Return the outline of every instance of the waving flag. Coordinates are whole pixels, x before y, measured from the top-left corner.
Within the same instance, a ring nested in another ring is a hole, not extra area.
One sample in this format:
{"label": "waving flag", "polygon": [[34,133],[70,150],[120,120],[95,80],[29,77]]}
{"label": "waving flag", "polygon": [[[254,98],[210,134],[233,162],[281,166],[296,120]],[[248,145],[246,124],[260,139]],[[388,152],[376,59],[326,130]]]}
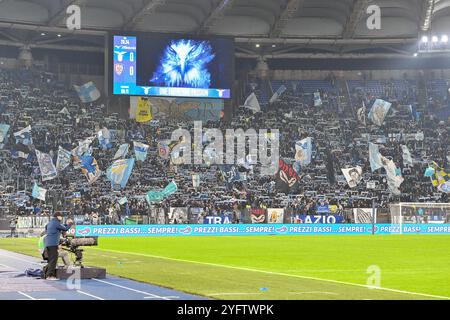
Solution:
{"label": "waving flag", "polygon": [[381,161],[381,155],[379,151],[379,147],[377,144],[369,143],[369,157],[371,169],[372,172],[378,169],[383,167],[383,165]]}
{"label": "waving flag", "polygon": [[407,146],[406,145],[402,145],[402,150],[403,162],[405,166],[411,166],[413,165],[413,161],[409,150]]}
{"label": "waving flag", "polygon": [[111,135],[108,129],[107,128],[103,128],[97,133],[97,137],[99,142],[99,144],[103,149],[107,149],[112,147],[111,140]]}
{"label": "waving flag", "polygon": [[198,174],[193,174],[192,176],[192,180],[193,186],[194,188],[198,188],[200,184],[200,175]]}
{"label": "waving flag", "polygon": [[165,140],[163,141],[159,141],[158,144],[158,152],[160,157],[166,160],[169,159],[170,153],[169,141]]}
{"label": "waving flag", "polygon": [[417,111],[416,107],[412,105],[409,105],[409,109],[411,113],[412,119],[416,122],[420,120],[420,113],[418,112]]}
{"label": "waving flag", "polygon": [[118,203],[121,205],[123,205],[128,202],[126,195],[125,197],[123,197],[120,199],[119,199]]}
{"label": "waving flag", "polygon": [[150,146],[139,142],[134,141],[133,143],[134,145],[134,150],[136,158],[137,161],[141,161],[144,162],[147,156],[147,152]]}
{"label": "waving flag", "polygon": [[281,85],[273,95],[269,101],[269,103],[273,103],[277,101],[278,101],[279,97],[286,91],[287,88],[285,87],[287,86]]}
{"label": "waving flag", "polygon": [[56,168],[53,164],[51,156],[36,149],[36,155],[41,173],[42,179],[42,181],[45,181],[53,179],[57,176],[57,172]]}
{"label": "waving flag", "polygon": [[433,168],[431,169],[435,171],[430,176],[433,186],[437,187],[439,191],[443,192],[448,193],[450,192],[450,174],[446,172],[443,168],[439,167],[437,163],[433,162],[428,169]]}
{"label": "waving flag", "polygon": [[399,175],[398,176],[398,171],[396,166],[394,162],[391,160],[383,156],[380,156],[382,164],[386,171],[387,175],[387,179],[388,189],[394,194],[398,195],[401,193],[399,189],[399,188],[401,184],[404,180],[404,178]]}
{"label": "waving flag", "polygon": [[147,122],[153,119],[151,110],[150,101],[150,100],[139,97],[137,99],[136,118],[136,122],[142,123],[143,122]]}
{"label": "waving flag", "polygon": [[431,167],[427,167],[424,173],[424,177],[432,177],[434,175],[435,171],[435,169]]}
{"label": "waving flag", "polygon": [[291,189],[295,187],[298,183],[300,179],[297,173],[290,164],[281,159],[279,161],[279,169],[277,174],[276,175],[276,187],[280,192],[289,193]]}
{"label": "waving flag", "polygon": [[71,159],[71,152],[59,146],[57,159],[56,166],[57,171],[61,171],[65,169],[70,163]]}
{"label": "waving flag", "polygon": [[122,144],[119,148],[117,152],[115,154],[113,160],[114,160],[125,157],[128,153],[129,148],[129,144]]}
{"label": "waving flag", "polygon": [[106,176],[111,182],[112,188],[116,185],[120,185],[121,189],[125,187],[131,174],[134,165],[135,159],[131,158],[132,159],[121,159],[116,161],[107,169]]}
{"label": "waving flag", "polygon": [[309,137],[302,140],[296,142],[295,146],[296,152],[295,156],[295,160],[299,162],[301,166],[305,166],[311,163],[312,149],[312,141],[311,137]]}
{"label": "waving flag", "polygon": [[363,100],[363,108],[362,106],[359,110],[358,108],[357,115],[358,121],[363,124],[366,125],[366,108]]}
{"label": "waving flag", "polygon": [[16,144],[12,146],[11,153],[12,158],[21,158],[25,159],[29,162],[33,161],[33,157],[31,153],[30,152],[29,147],[26,146],[22,144]]}
{"label": "waving flag", "polygon": [[81,156],[80,159],[82,173],[85,174],[89,184],[91,184],[95,182],[101,175],[101,171],[96,160],[96,159],[91,156]]}
{"label": "waving flag", "polygon": [[100,92],[92,81],[89,82],[81,86],[78,86],[74,85],[74,87],[80,99],[83,103],[88,103],[93,102],[99,99],[101,95]]}
{"label": "waving flag", "polygon": [[0,149],[3,148],[5,140],[7,136],[9,129],[10,129],[10,125],[6,124],[0,124]]}
{"label": "waving flag", "polygon": [[91,155],[92,151],[92,147],[91,149],[90,146],[94,139],[94,137],[89,137],[84,140],[79,142],[79,146],[70,151],[71,152],[73,156],[77,156],[79,157],[85,155]]}
{"label": "waving flag", "polygon": [[67,108],[68,107],[64,107],[63,109],[58,112],[58,114],[62,114],[68,116],[66,117],[72,118],[70,117],[70,113]]}
{"label": "waving flag", "polygon": [[381,99],[376,99],[369,113],[369,117],[370,119],[375,125],[380,126],[382,125],[386,116],[390,109],[391,105],[392,104],[388,102]]}
{"label": "waving flag", "polygon": [[362,168],[359,166],[358,166],[351,168],[341,169],[346,180],[350,188],[353,188],[357,186],[362,179]]}
{"label": "waving flag", "polygon": [[253,111],[254,113],[256,112],[260,112],[261,110],[261,108],[257,98],[254,92],[247,97],[247,98],[244,103],[244,107],[249,109]]}
{"label": "waving flag", "polygon": [[47,189],[46,189],[39,187],[35,182],[33,188],[32,193],[32,197],[40,200],[45,201],[46,197],[46,195]]}
{"label": "waving flag", "polygon": [[314,105],[315,107],[322,106],[322,102],[320,94],[320,92],[314,92]]}
{"label": "waving flag", "polygon": [[233,182],[237,181],[241,181],[240,173],[236,167],[232,165],[221,165],[220,168],[221,173],[224,181],[226,182],[228,188],[229,187],[230,187]]}
{"label": "waving flag", "polygon": [[30,145],[34,144],[33,143],[31,135],[31,127],[30,125],[25,128],[19,131],[14,133],[14,135],[17,144]]}
{"label": "waving flag", "polygon": [[178,190],[177,187],[176,183],[173,181],[167,185],[163,190],[159,192],[157,191],[149,191],[146,196],[147,201],[150,205],[154,202],[161,202],[164,198],[168,197],[174,193]]}

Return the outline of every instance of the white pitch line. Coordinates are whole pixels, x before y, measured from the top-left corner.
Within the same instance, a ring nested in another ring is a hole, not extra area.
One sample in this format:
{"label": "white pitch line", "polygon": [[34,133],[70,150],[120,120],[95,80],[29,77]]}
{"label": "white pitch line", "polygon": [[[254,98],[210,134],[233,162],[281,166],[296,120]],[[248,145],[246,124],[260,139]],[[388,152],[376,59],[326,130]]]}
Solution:
{"label": "white pitch line", "polygon": [[75,291],[77,292],[84,295],[94,298],[98,300],[106,300],[102,298],[91,294],[80,290]]}
{"label": "white pitch line", "polygon": [[[368,289],[370,288],[366,285],[342,281],[305,276],[289,274],[279,272],[275,272],[255,269],[242,267],[231,266],[205,262],[194,261],[182,259],[172,258],[160,256],[137,253],[127,252],[115,250],[95,248],[90,249],[97,250],[101,250],[111,252],[141,256],[153,258],[159,258],[159,259],[175,261],[191,263],[226,268],[244,271],[248,271],[275,275],[305,279],[339,284],[362,287]],[[415,295],[432,298],[450,300],[450,297],[413,292],[401,290],[379,287],[374,288],[369,289],[377,290],[386,291],[405,294],[411,295]]]}
{"label": "white pitch line", "polygon": [[37,300],[37,299],[32,297],[32,296],[26,294],[20,291],[17,291],[18,293],[26,297],[31,300]]}
{"label": "white pitch line", "polygon": [[338,293],[328,292],[315,291],[311,291],[309,292],[287,292],[290,294],[320,294],[335,295],[339,295]]}
{"label": "white pitch line", "polygon": [[107,284],[121,288],[127,290],[143,294],[147,296],[151,296],[165,300],[170,300],[169,298],[160,296],[150,293],[138,290],[124,286],[113,283],[106,281],[98,279],[92,279],[92,280]]}
{"label": "white pitch line", "polygon": [[213,293],[211,294],[205,294],[208,296],[221,296],[232,295],[230,296],[235,295],[260,295],[264,293]]}
{"label": "white pitch line", "polygon": [[29,263],[36,265],[41,265],[40,263],[34,262],[29,260],[23,259],[16,257],[4,254],[0,252],[0,256],[1,256],[17,260]]}

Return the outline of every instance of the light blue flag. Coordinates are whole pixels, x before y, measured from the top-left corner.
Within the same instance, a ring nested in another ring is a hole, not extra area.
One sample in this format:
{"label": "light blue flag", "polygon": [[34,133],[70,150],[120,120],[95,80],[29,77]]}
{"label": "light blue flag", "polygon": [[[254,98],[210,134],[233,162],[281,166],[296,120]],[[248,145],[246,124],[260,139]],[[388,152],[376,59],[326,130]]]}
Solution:
{"label": "light blue flag", "polygon": [[381,159],[381,155],[379,151],[379,146],[376,144],[370,143],[369,141],[369,158],[372,172],[378,169],[383,167],[383,165]]}
{"label": "light blue flag", "polygon": [[424,173],[424,176],[427,177],[432,177],[434,175],[435,171],[435,169],[431,167],[427,167],[427,168]]}
{"label": "light blue flag", "polygon": [[286,86],[282,85],[281,85],[273,95],[269,101],[271,103],[276,102],[279,98],[286,90],[287,89]]}
{"label": "light blue flag", "polygon": [[7,136],[8,132],[10,128],[10,125],[6,124],[0,124],[0,149],[3,148],[5,139]]}
{"label": "light blue flag", "polygon": [[375,125],[380,126],[382,125],[386,116],[390,109],[391,105],[392,104],[388,102],[381,99],[376,99],[369,113],[369,118]]}
{"label": "light blue flag", "polygon": [[99,143],[99,144],[103,149],[107,149],[112,147],[111,140],[111,135],[108,129],[106,128],[104,128],[98,132],[97,135]]}
{"label": "light blue flag", "polygon": [[14,136],[16,140],[16,143],[18,144],[20,143],[24,145],[32,145],[33,143],[31,135],[31,127],[30,125],[25,128],[19,131],[14,133]]}
{"label": "light blue flag", "polygon": [[177,187],[176,183],[173,181],[167,185],[163,190],[159,192],[157,191],[149,191],[146,196],[146,199],[150,206],[153,202],[161,202],[164,198],[168,197],[174,193],[178,190]]}
{"label": "light blue flag", "polygon": [[119,199],[118,203],[121,205],[123,205],[128,202],[126,195],[125,197],[123,197],[120,199]]}
{"label": "light blue flag", "polygon": [[115,154],[113,160],[114,160],[125,157],[128,153],[129,148],[129,144],[122,144],[119,148],[117,152]]}
{"label": "light blue flag", "polygon": [[312,141],[311,137],[308,137],[304,139],[296,142],[295,145],[296,152],[295,157],[295,161],[300,163],[301,166],[305,166],[311,163],[312,149]]}
{"label": "light blue flag", "polygon": [[81,86],[78,86],[74,85],[74,87],[80,99],[83,103],[88,103],[93,102],[99,99],[101,95],[100,92],[92,81],[89,82]]}
{"label": "light blue flag", "polygon": [[33,188],[32,193],[32,197],[40,200],[45,201],[45,200],[47,189],[46,189],[39,187],[35,182]]}
{"label": "light blue flag", "polygon": [[150,146],[139,142],[134,141],[133,143],[134,145],[134,150],[137,162],[138,161],[145,161],[145,160],[147,156],[147,152]]}
{"label": "light blue flag", "polygon": [[131,158],[132,159],[121,159],[114,162],[107,170],[106,175],[111,182],[112,187],[117,186],[115,185],[120,185],[121,189],[125,187],[131,174],[134,165],[135,159]]}

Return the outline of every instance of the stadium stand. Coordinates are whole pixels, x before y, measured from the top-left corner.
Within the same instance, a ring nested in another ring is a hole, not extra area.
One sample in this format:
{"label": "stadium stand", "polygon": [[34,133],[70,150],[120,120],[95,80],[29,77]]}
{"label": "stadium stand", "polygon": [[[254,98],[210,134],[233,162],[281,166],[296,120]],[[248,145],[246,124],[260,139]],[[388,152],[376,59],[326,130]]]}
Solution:
{"label": "stadium stand", "polygon": [[[204,127],[267,128],[280,130],[280,158],[293,160],[295,156],[295,141],[311,136],[313,140],[312,164],[301,168],[299,185],[287,195],[277,192],[272,177],[261,177],[247,167],[239,167],[240,171],[248,173],[246,181],[236,182],[229,189],[222,180],[218,166],[171,166],[168,160],[160,158],[157,152],[159,140],[170,138],[170,134],[181,123],[162,119],[157,126],[142,125],[132,120],[121,119],[115,114],[109,114],[101,101],[82,108],[74,89],[64,87],[52,74],[32,69],[28,70],[0,70],[0,98],[2,111],[1,122],[11,124],[11,133],[31,125],[34,148],[50,154],[55,162],[58,145],[72,151],[78,142],[106,127],[112,132],[114,147],[106,150],[99,148],[97,140],[93,141],[93,154],[102,170],[107,170],[118,144],[139,141],[150,144],[148,160],[136,166],[127,186],[120,196],[126,195],[129,201],[125,206],[118,204],[119,193],[111,190],[110,182],[103,176],[95,184],[89,185],[79,169],[69,166],[58,178],[41,183],[48,191],[46,203],[28,197],[34,181],[39,181],[40,173],[35,156],[30,150],[18,150],[12,134],[1,151],[0,165],[2,186],[0,206],[20,215],[49,215],[52,210],[70,208],[68,214],[83,216],[86,223],[123,223],[126,216],[148,215],[150,209],[143,196],[148,190],[164,187],[174,178],[180,188],[175,195],[154,206],[167,210],[171,207],[203,208],[204,215],[215,215],[239,209],[283,207],[308,214],[315,214],[318,205],[335,205],[341,215],[346,208],[371,207],[372,198],[382,207],[393,201],[409,201],[420,202],[447,201],[447,193],[439,193],[423,173],[431,160],[446,168],[448,162],[448,121],[439,119],[429,110],[424,110],[419,119],[414,119],[407,105],[416,103],[415,81],[391,81],[361,80],[347,81],[354,108],[346,108],[339,103],[342,92],[328,80],[272,81],[271,85],[274,92],[283,84],[288,88],[274,104],[267,104],[266,111],[254,114],[246,108],[240,108],[230,122],[223,120],[210,123]],[[401,196],[394,195],[388,191],[385,173],[381,169],[371,174],[368,153],[368,136],[372,141],[384,144],[380,152],[398,164],[405,181],[401,186]],[[359,122],[354,111],[365,101],[365,106],[370,106],[376,96],[393,102],[392,110],[387,117],[385,126],[376,127],[367,120],[367,126]],[[363,167],[363,181],[355,188],[349,188],[340,169],[356,165]],[[445,80],[432,80],[428,92],[431,98],[442,102]],[[406,144],[411,151],[414,162],[412,166],[403,165],[401,144]],[[199,189],[192,188],[192,172],[203,176]],[[314,107],[312,93],[321,92],[322,107]],[[18,151],[30,153],[28,158],[17,156]],[[375,183],[374,189],[367,189],[365,184],[370,181]],[[68,108],[69,115],[59,113],[64,108]],[[193,123],[183,123],[184,127],[191,129]],[[423,132],[424,139],[416,138],[419,132]]]}

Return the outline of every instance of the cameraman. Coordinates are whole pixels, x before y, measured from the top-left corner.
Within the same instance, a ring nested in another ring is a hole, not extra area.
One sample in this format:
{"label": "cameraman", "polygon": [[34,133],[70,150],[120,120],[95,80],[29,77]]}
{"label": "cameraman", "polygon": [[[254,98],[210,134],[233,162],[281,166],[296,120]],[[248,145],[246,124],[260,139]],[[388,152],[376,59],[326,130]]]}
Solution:
{"label": "cameraman", "polygon": [[57,211],[54,215],[54,217],[45,227],[46,233],[45,242],[45,246],[48,256],[48,263],[45,272],[44,278],[48,280],[57,280],[56,275],[56,269],[58,257],[58,249],[60,242],[61,233],[69,230],[73,223],[72,219],[67,219],[65,226],[61,224],[63,217],[62,213]]}

